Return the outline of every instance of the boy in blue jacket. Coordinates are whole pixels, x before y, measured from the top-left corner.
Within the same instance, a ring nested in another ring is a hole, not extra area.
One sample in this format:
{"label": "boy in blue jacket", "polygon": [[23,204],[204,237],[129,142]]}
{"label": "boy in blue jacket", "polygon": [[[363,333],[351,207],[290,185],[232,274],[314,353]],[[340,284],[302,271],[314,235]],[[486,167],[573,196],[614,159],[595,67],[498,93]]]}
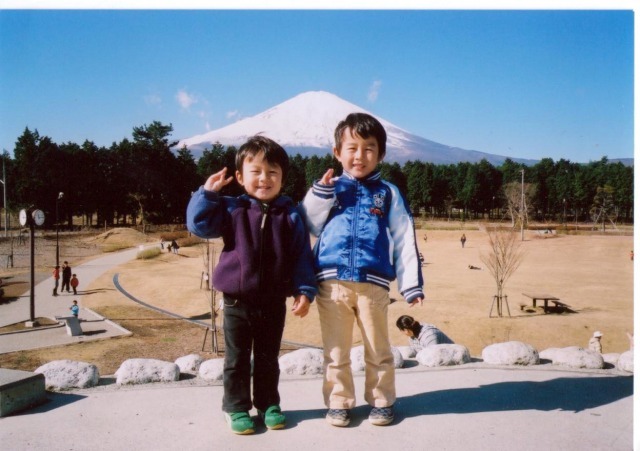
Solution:
{"label": "boy in blue jacket", "polygon": [[346,427],[350,421],[350,411],[355,405],[355,393],[350,361],[353,325],[356,321],[362,334],[365,353],[365,399],[372,407],[368,420],[375,425],[388,425],[394,420],[395,384],[395,370],[388,333],[387,316],[390,282],[397,278],[400,291],[410,306],[422,303],[424,296],[422,289],[423,282],[412,217],[406,201],[396,186],[381,179],[377,166],[386,154],[386,132],[378,120],[365,113],[352,113],[339,123],[335,131],[334,155],[342,164],[343,174],[335,179],[331,168],[311,188],[304,199],[303,208],[310,232],[318,238],[314,248],[316,277],[319,283],[317,301],[324,351],[324,368],[323,394],[328,410],[326,420],[334,426]]}
{"label": "boy in blue jacket", "polygon": [[317,291],[309,236],[303,220],[290,198],[279,195],[289,166],[288,156],[282,147],[266,137],[254,136],[241,146],[236,156],[236,180],[244,187],[246,194],[236,197],[219,196],[219,191],[234,179],[226,176],[226,168],[210,176],[202,187],[192,196],[187,209],[187,226],[192,233],[203,238],[223,238],[224,247],[212,277],[213,288],[223,293],[225,351],[223,413],[233,433],[250,434],[256,430],[249,412],[252,408],[251,389],[251,354],[253,349],[254,358],[253,381],[253,403],[268,429],[282,429],[287,421],[280,408],[280,398],[278,390],[279,370],[278,358],[286,314],[286,296],[294,296],[293,314],[302,318],[306,315]]}

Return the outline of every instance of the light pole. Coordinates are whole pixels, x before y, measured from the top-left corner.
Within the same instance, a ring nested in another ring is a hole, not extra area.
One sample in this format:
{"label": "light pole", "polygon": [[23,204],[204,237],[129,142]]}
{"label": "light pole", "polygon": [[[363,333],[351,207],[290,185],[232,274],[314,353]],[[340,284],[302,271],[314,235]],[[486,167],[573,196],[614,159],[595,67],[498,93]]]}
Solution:
{"label": "light pole", "polygon": [[5,161],[6,157],[5,156],[6,151],[3,148],[3,156],[2,154],[3,162],[3,177],[0,181],[3,186],[4,207],[5,213],[5,217],[4,236],[7,237],[8,235],[8,221],[9,215],[8,217],[7,202],[7,189],[6,182]]}
{"label": "light pole", "polygon": [[56,266],[59,266],[59,203],[62,198],[63,198],[64,194],[63,192],[59,192],[59,194],[56,201]]}
{"label": "light pole", "polygon": [[524,169],[522,169],[521,172],[522,177],[521,178],[521,241],[524,241],[524,224],[525,214],[524,207],[525,209],[524,192]]}

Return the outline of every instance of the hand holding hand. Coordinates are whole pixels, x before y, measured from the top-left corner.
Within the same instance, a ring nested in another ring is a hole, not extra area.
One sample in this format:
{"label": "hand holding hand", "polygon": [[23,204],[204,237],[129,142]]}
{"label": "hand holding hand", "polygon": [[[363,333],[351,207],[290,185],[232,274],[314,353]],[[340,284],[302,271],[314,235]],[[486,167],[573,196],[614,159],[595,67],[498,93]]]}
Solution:
{"label": "hand holding hand", "polygon": [[230,183],[234,179],[231,177],[225,178],[227,170],[226,167],[218,172],[210,176],[207,180],[204,185],[204,189],[208,191],[212,191],[219,192],[222,188]]}
{"label": "hand holding hand", "polygon": [[301,318],[305,317],[308,313],[310,305],[310,299],[305,295],[300,294],[296,296],[293,304],[292,311],[295,316],[299,316]]}

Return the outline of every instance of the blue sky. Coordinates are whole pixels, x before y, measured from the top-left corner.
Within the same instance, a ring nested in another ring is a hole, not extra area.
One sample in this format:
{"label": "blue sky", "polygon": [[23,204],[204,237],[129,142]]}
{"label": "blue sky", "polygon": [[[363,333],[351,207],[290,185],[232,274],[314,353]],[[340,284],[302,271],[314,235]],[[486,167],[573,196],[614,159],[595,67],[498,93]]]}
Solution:
{"label": "blue sky", "polygon": [[521,158],[563,158],[578,162],[634,156],[634,11],[477,11],[303,10],[133,11],[1,10],[0,15],[0,145],[10,153],[26,126],[59,143],[92,141],[103,147],[130,137],[133,128],[157,120],[174,126],[174,139],[186,138],[228,125],[242,117],[255,115],[300,93],[313,90],[329,91],[415,134],[447,145]]}

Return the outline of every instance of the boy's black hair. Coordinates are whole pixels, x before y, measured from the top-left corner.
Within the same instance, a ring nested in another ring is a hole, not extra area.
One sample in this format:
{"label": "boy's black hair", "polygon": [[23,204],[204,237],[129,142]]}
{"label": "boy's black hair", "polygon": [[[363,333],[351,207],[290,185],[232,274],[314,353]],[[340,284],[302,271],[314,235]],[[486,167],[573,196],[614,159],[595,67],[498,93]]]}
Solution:
{"label": "boy's black hair", "polygon": [[417,321],[415,321],[413,317],[406,315],[401,315],[397,320],[396,325],[401,331],[406,330],[412,330],[414,337],[418,338],[421,328],[421,324]]}
{"label": "boy's black hair", "polygon": [[351,134],[356,134],[365,139],[372,136],[377,140],[379,151],[379,161],[383,159],[386,153],[386,145],[387,135],[385,129],[379,121],[371,115],[364,113],[351,113],[342,121],[337,126],[334,135],[336,150],[340,152],[344,131],[350,128]]}
{"label": "boy's black hair", "polygon": [[285,179],[289,168],[289,158],[285,150],[278,144],[274,141],[264,136],[256,135],[247,140],[239,149],[236,155],[235,163],[237,171],[242,172],[243,163],[247,156],[253,157],[262,152],[264,153],[264,159],[271,164],[277,164],[281,169],[283,173],[283,183]]}

